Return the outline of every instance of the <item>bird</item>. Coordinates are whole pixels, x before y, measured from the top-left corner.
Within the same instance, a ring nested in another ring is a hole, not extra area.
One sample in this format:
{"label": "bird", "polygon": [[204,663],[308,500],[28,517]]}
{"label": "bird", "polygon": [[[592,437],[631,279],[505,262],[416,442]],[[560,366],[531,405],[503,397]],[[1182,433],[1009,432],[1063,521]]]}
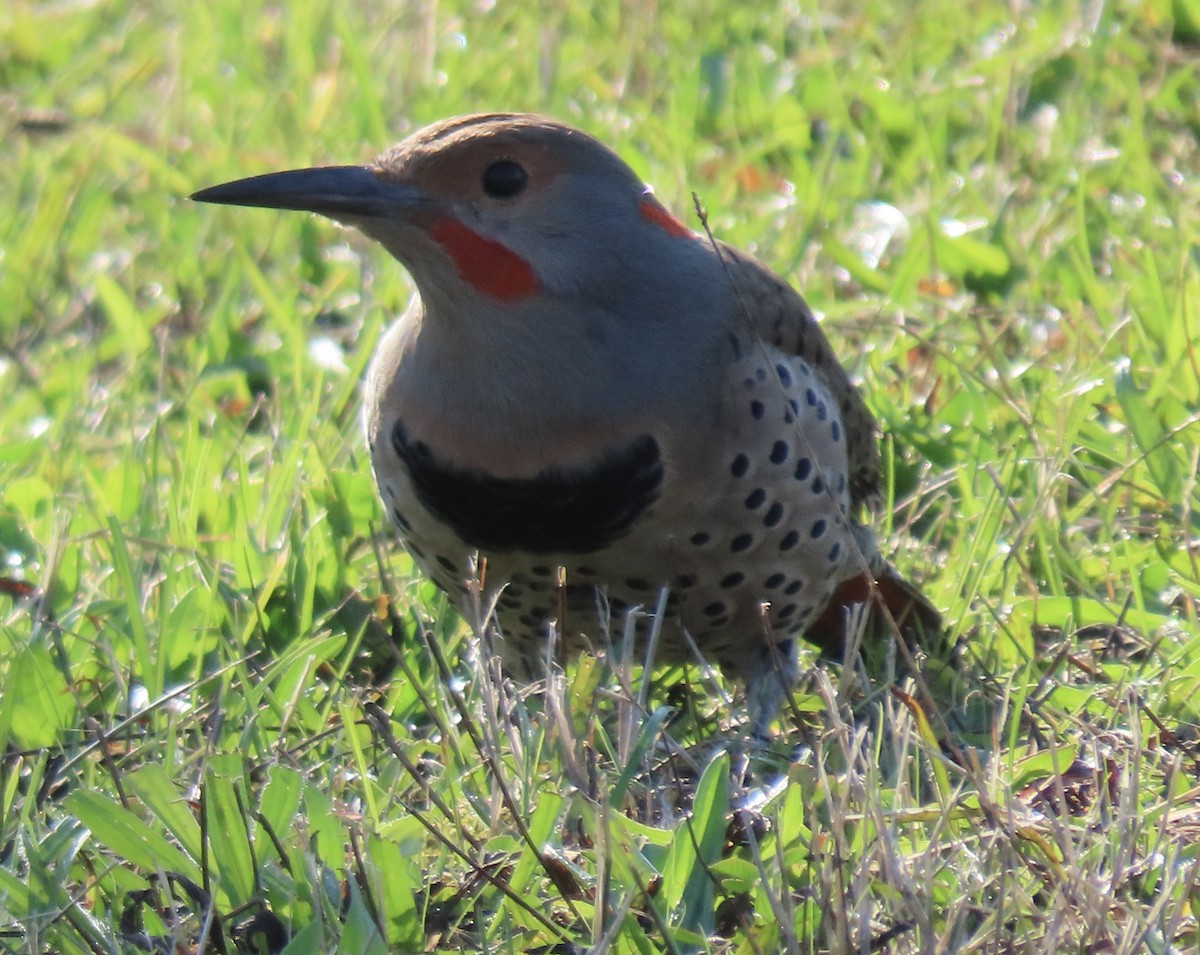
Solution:
{"label": "bird", "polygon": [[322,166],[261,174],[200,190],[190,198],[202,202],[316,213],[356,229],[378,243],[408,271],[417,291],[409,306],[383,335],[365,377],[363,421],[378,494],[415,564],[462,608],[481,575],[493,598],[498,652],[507,674],[533,683],[554,663],[631,633],[644,649],[654,628],[654,662],[693,661],[697,652],[741,685],[756,728],[768,726],[799,674],[799,637],[838,657],[845,639],[842,600],[885,607],[910,629],[940,626],[937,610],[881,556],[871,517],[880,504],[881,468],[876,421],[801,294],[758,260],[677,219],[617,153],[581,129],[539,115],[497,112],[453,117],[422,128],[365,165]]}

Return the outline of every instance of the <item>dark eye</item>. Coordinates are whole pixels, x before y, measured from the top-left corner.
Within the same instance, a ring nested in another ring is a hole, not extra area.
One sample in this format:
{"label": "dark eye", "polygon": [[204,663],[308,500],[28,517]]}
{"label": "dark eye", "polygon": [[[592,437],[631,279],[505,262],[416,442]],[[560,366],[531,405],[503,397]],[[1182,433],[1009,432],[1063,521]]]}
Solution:
{"label": "dark eye", "polygon": [[486,194],[494,198],[503,199],[514,197],[522,191],[527,181],[527,174],[522,166],[512,160],[500,160],[490,165],[484,172],[482,178],[482,185]]}

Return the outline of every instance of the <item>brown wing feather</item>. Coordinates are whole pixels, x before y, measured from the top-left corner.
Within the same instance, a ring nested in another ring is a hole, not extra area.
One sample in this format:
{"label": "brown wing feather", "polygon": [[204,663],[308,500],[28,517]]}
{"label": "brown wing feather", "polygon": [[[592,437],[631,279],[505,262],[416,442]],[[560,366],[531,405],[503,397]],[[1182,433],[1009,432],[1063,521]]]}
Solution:
{"label": "brown wing feather", "polygon": [[763,342],[807,361],[837,401],[846,433],[852,511],[863,505],[873,509],[879,504],[881,471],[876,422],[859,392],[836,357],[822,329],[799,293],[751,256],[723,243],[718,243],[721,255],[730,270],[730,276],[743,302],[754,331]]}

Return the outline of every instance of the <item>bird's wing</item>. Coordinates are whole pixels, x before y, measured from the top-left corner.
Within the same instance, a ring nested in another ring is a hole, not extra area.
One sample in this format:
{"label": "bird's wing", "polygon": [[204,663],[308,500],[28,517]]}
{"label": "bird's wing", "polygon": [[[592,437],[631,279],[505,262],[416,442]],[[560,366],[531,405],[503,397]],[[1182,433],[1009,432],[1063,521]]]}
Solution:
{"label": "bird's wing", "polygon": [[876,422],[861,395],[836,357],[823,331],[804,300],[794,289],[751,256],[722,243],[718,243],[731,280],[754,333],[763,344],[806,361],[834,398],[841,413],[847,445],[851,510],[856,512],[861,504],[873,509],[879,503],[881,471]]}

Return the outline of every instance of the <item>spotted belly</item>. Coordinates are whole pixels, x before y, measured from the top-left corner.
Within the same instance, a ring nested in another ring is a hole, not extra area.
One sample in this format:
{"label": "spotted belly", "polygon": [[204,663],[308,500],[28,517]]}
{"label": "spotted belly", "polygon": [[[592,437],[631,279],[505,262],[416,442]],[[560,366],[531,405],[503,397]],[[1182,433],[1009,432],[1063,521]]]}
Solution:
{"label": "spotted belly", "polygon": [[[395,422],[387,446],[373,449],[380,494],[417,564],[443,591],[463,596],[466,580],[486,559],[486,589],[495,596],[502,656],[513,675],[532,678],[540,671],[552,626],[561,657],[586,648],[603,649],[624,636],[630,611],[653,611],[665,587],[667,603],[656,652],[661,661],[694,659],[694,649],[742,679],[762,665],[763,649],[803,631],[822,610],[839,582],[853,573],[854,545],[849,523],[845,442],[835,404],[804,361],[794,358],[771,365],[749,357],[730,368],[729,394],[716,428],[722,439],[700,454],[683,454],[668,434],[640,435],[599,455],[589,466],[551,469],[525,479],[498,479],[443,460]],[[632,632],[644,638],[651,622],[639,615]]]}

